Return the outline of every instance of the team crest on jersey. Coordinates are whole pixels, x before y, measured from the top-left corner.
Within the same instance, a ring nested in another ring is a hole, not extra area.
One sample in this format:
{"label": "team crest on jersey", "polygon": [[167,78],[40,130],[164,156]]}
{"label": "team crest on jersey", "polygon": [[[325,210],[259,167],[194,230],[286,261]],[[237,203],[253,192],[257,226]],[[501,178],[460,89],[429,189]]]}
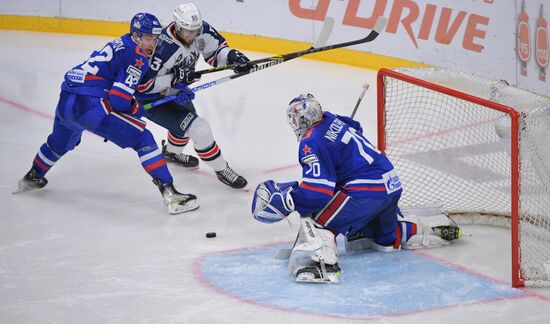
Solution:
{"label": "team crest on jersey", "polygon": [[141,68],[144,64],[143,60],[141,59],[143,58],[138,58],[140,59],[135,59],[136,62],[135,65],[138,69],[142,69]]}
{"label": "team crest on jersey", "polygon": [[175,66],[180,65],[180,63],[182,60],[183,59],[183,55],[181,54],[179,54],[175,61],[175,65],[174,63]]}
{"label": "team crest on jersey", "polygon": [[133,76],[139,79],[141,77],[142,71],[137,68],[131,65],[129,65],[126,71],[128,74]]}
{"label": "team crest on jersey", "polygon": [[306,155],[311,153],[311,149],[307,144],[302,148],[302,152]]}
{"label": "team crest on jersey", "polygon": [[198,40],[197,38],[197,46],[200,51],[203,51],[206,46],[206,42],[203,38],[199,38]]}

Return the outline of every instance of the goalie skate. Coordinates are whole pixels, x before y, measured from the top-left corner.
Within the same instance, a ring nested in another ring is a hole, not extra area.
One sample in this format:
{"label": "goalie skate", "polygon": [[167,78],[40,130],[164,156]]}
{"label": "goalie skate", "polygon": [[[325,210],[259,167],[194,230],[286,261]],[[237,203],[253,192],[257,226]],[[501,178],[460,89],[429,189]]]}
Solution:
{"label": "goalie skate", "polygon": [[163,139],[161,143],[162,148],[162,152],[164,157],[166,161],[179,165],[185,168],[193,170],[199,168],[199,160],[194,156],[181,153],[179,154],[168,152],[166,149],[166,144]]}
{"label": "goalie skate", "polygon": [[317,263],[317,264],[309,266],[304,267],[298,270],[296,274],[295,281],[303,283],[330,283],[335,284],[340,282],[342,273],[340,268],[339,268],[338,264],[330,265],[326,265],[323,263]]}
{"label": "goalie skate", "polygon": [[153,182],[159,189],[163,197],[164,204],[168,209],[169,214],[177,214],[194,210],[199,208],[198,200],[196,196],[191,194],[183,194],[179,192],[174,188],[173,184],[163,184],[158,180],[154,178]]}
{"label": "goalie skate", "polygon": [[18,181],[18,188],[12,194],[17,194],[23,192],[29,191],[34,189],[38,189],[42,188],[46,186],[48,182],[46,178],[39,178],[37,173],[33,167],[23,178]]}
{"label": "goalie skate", "polygon": [[441,211],[441,206],[425,206],[423,207],[411,208],[402,210],[403,214],[398,216],[399,221],[415,223],[417,226],[417,233],[401,244],[403,249],[414,249],[438,247],[447,245],[452,241],[461,238],[461,231],[454,221]]}

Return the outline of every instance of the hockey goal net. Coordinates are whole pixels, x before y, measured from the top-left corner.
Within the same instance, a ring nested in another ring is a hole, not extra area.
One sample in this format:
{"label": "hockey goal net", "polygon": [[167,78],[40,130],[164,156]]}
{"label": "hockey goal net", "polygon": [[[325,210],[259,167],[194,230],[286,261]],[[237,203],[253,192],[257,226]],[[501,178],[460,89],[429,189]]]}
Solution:
{"label": "hockey goal net", "polygon": [[378,72],[378,144],[394,164],[404,187],[400,205],[406,207],[441,204],[449,215],[468,215],[479,223],[500,223],[510,227],[512,238],[512,285],[516,287],[525,286],[550,286],[550,99],[509,86],[505,82],[489,80],[462,72],[433,68],[409,68],[392,70],[383,69]]}

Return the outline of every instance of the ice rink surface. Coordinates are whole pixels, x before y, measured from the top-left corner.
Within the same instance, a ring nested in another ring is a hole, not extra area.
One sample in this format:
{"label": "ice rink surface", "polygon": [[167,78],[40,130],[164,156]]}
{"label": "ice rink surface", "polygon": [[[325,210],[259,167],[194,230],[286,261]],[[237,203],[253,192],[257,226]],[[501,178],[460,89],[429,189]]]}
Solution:
{"label": "ice rink surface", "polygon": [[[18,179],[27,172],[38,149],[51,130],[59,89],[64,73],[87,58],[93,49],[101,48],[109,38],[36,33],[0,31],[0,151],[2,167],[0,173],[0,323],[357,323],[550,323],[550,289],[512,289],[510,283],[510,230],[503,228],[465,225],[463,231],[472,234],[451,246],[418,252],[402,251],[389,255],[372,252],[354,254],[340,253],[345,281],[339,285],[296,285],[287,275],[285,262],[272,258],[278,248],[290,246],[298,227],[297,219],[291,218],[292,228],[285,222],[269,225],[256,222],[250,215],[251,192],[259,181],[270,179],[281,181],[300,179],[296,140],[285,120],[284,113],[289,100],[303,92],[312,92],[326,109],[349,116],[364,82],[370,83],[371,87],[357,115],[368,137],[375,143],[375,72],[299,59],[197,93],[195,104],[200,115],[210,121],[218,144],[231,166],[249,180],[249,191],[231,189],[220,183],[205,164],[197,172],[170,166],[177,189],[198,195],[201,207],[196,211],[175,216],[167,214],[157,189],[142,169],[134,151],[121,149],[88,132],[77,149],[63,157],[47,175],[49,183],[46,189],[12,196]],[[151,122],[147,124],[159,143],[167,133]],[[217,232],[217,238],[206,239],[205,232]],[[247,53],[256,58],[266,54]]]}

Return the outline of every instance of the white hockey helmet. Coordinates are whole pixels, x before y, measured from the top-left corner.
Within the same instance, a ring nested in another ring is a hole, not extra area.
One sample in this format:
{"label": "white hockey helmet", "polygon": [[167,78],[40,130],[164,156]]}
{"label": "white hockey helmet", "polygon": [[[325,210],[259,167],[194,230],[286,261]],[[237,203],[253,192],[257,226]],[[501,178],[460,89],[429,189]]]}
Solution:
{"label": "white hockey helmet", "polygon": [[300,95],[292,100],[291,101],[287,110],[287,120],[296,135],[298,139],[306,132],[313,127],[314,124],[322,119],[323,113],[320,103],[316,100],[312,94],[306,93]]}
{"label": "white hockey helmet", "polygon": [[180,5],[174,10],[173,14],[175,23],[177,27],[182,28],[186,30],[192,31],[199,30],[202,26],[202,22],[203,22],[201,14],[198,8],[192,3],[187,3],[189,4],[184,4]]}

